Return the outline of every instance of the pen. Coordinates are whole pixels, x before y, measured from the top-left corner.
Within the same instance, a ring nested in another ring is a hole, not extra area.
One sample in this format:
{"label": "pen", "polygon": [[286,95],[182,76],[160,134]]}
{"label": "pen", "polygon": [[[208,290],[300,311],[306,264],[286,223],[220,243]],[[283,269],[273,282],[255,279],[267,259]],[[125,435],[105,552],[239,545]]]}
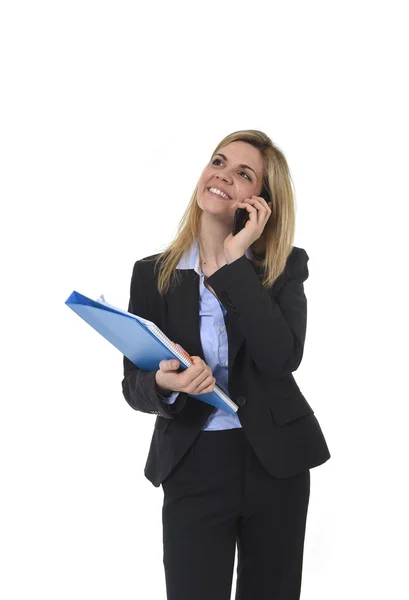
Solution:
{"label": "pen", "polygon": [[172,342],[176,347],[176,345],[179,346],[181,352],[189,359],[193,362],[193,360],[191,356],[178,344],[176,344],[176,343],[172,341]]}

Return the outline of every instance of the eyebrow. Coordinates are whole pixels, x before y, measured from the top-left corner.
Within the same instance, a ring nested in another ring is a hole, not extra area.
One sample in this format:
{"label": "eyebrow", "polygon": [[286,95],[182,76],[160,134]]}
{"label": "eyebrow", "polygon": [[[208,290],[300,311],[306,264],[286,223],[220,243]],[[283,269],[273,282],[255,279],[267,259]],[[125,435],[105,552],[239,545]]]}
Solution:
{"label": "eyebrow", "polygon": [[[245,168],[249,169],[253,171],[257,179],[257,173],[249,166],[244,164],[240,164],[239,167],[241,168]],[[228,160],[226,156],[221,153],[216,153],[213,157],[213,158],[216,156],[220,156],[227,162]]]}

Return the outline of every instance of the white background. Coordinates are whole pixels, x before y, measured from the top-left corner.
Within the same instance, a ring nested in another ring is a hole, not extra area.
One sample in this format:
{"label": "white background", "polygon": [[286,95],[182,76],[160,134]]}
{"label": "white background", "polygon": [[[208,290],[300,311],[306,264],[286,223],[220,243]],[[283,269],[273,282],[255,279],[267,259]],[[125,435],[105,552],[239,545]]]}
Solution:
{"label": "white background", "polygon": [[133,262],[164,249],[173,237],[201,172],[220,139],[238,129],[260,129],[270,136],[287,157],[296,189],[297,227],[294,243],[308,252],[310,276],[304,287],[308,300],[308,327],[303,361],[295,377],[321,424],[332,455],[326,464],[311,470],[311,493],[305,545],[302,600],[404,597],[407,586],[407,413],[407,252],[404,213],[408,200],[407,22],[403,19],[405,2],[264,2],[141,3],[120,1],[3,2],[0,15],[1,86],[1,331],[2,353],[0,439],[1,471],[0,594],[3,599],[102,599],[166,598],[162,555],[162,488],[154,488],[143,472],[156,416],[133,411],[122,396],[122,355],[63,304],[73,290],[127,308]]}

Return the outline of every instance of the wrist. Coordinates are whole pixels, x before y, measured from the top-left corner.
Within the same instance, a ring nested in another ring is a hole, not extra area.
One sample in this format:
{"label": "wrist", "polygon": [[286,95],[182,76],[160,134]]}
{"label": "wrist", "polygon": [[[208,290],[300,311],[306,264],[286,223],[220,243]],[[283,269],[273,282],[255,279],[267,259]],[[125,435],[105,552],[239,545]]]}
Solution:
{"label": "wrist", "polygon": [[225,254],[226,263],[229,264],[230,264],[243,256],[243,254],[229,255]]}
{"label": "wrist", "polygon": [[158,373],[160,373],[160,371],[157,371],[155,374],[155,383],[156,391],[160,394],[164,396],[170,396],[172,392],[173,391],[163,387],[162,387],[158,381]]}

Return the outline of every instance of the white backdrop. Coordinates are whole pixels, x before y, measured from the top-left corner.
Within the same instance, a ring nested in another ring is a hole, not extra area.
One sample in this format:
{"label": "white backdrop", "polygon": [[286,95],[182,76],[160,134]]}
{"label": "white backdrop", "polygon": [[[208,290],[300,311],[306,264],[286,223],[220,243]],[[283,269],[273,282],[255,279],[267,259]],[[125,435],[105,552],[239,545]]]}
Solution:
{"label": "white backdrop", "polygon": [[303,362],[294,376],[319,419],[333,457],[326,464],[311,470],[311,493],[306,534],[302,600],[405,597],[407,556],[407,393],[405,374],[407,354],[407,256],[405,210],[408,200],[408,100],[405,56],[408,46],[403,2],[272,2],[140,3],[124,1],[3,2],[0,17],[1,75],[1,330],[2,354],[0,440],[1,462],[0,596],[6,600],[40,598],[44,600],[165,598],[161,515],[163,492],[143,477],[155,416],[133,411],[122,396],[122,355],[63,304],[73,290],[127,308],[133,262],[161,250],[171,241],[201,172],[220,138],[239,129],[260,129],[269,135],[287,157],[295,184],[297,205],[296,245],[307,249],[310,276],[304,286],[308,301],[308,326]]}

